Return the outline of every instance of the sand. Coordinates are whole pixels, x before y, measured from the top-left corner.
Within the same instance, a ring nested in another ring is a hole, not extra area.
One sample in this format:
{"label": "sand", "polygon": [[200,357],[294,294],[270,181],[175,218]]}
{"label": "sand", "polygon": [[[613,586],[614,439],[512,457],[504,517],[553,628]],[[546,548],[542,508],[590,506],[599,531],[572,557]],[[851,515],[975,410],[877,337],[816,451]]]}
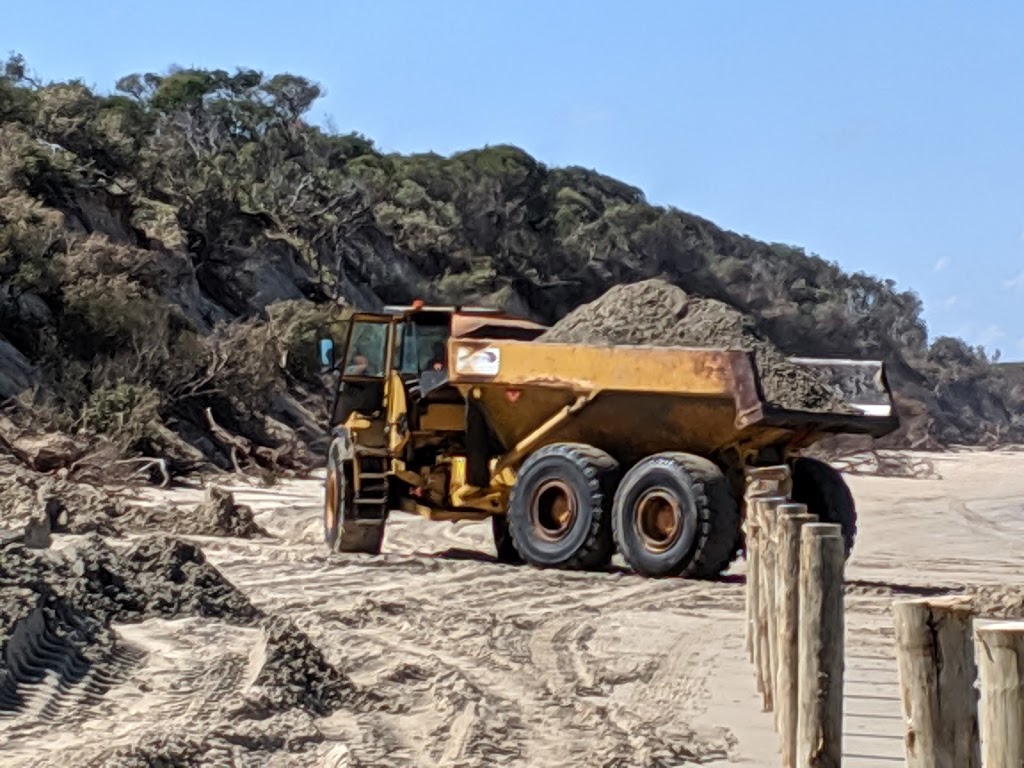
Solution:
{"label": "sand", "polygon": [[753,352],[765,399],[771,404],[793,410],[847,412],[849,408],[818,373],[793,363],[774,345],[758,332],[753,318],[720,301],[687,294],[680,288],[658,278],[635,283],[615,286],[597,299],[576,309],[554,325],[537,340],[552,343],[592,343],[727,348]]}
{"label": "sand", "polygon": [[[320,482],[286,481],[276,488],[228,486],[268,535],[251,538],[138,534],[109,539],[58,533],[50,550],[1,556],[0,565],[17,556],[46,564],[21,573],[83,564],[63,609],[80,622],[76,636],[22,621],[20,648],[35,647],[31,673],[1,688],[0,733],[0,764],[32,766],[238,765],[301,766],[609,766],[776,765],[776,739],[769,714],[761,713],[752,671],[743,651],[743,563],[719,583],[643,579],[622,572],[570,573],[496,564],[488,525],[433,523],[397,514],[390,520],[381,556],[327,556],[320,542]],[[981,594],[987,617],[1022,615],[1024,541],[1024,454],[1007,452],[948,453],[934,458],[940,476],[926,479],[849,477],[860,508],[860,537],[849,565],[845,767],[877,766],[901,755],[902,746],[889,606],[894,597],[953,591]],[[143,509],[194,509],[202,500],[202,490],[149,490],[131,502]],[[26,590],[0,606],[33,606]]]}

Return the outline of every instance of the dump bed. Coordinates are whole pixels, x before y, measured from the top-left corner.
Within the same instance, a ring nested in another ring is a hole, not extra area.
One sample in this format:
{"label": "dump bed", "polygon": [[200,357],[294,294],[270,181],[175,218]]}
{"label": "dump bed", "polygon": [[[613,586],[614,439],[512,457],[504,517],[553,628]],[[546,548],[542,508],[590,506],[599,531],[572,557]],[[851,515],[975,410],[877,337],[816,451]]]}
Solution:
{"label": "dump bed", "polygon": [[[622,460],[632,460],[664,450],[680,450],[706,455],[731,446],[755,448],[792,442],[798,436],[804,444],[834,432],[883,436],[898,426],[882,362],[793,358],[790,362],[820,371],[844,407],[823,412],[782,408],[766,400],[752,353],[723,349],[613,345],[554,344],[534,341],[452,338],[449,344],[449,381],[484,412],[488,424],[509,451],[551,442],[578,441],[600,446]],[[538,429],[545,433],[538,444]]]}

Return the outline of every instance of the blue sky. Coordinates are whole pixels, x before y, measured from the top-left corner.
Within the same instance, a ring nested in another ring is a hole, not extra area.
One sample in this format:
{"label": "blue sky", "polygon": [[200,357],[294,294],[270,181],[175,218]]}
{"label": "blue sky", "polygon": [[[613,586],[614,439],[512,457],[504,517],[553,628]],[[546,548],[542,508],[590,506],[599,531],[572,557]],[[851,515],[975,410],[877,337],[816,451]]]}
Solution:
{"label": "blue sky", "polygon": [[931,335],[951,334],[1002,352],[1004,360],[1024,357],[1024,3],[909,2],[781,3],[644,0],[638,2],[414,0],[313,1],[288,3],[180,0],[175,3],[37,1],[8,3],[0,27],[0,51],[20,51],[43,79],[81,78],[105,90],[127,72],[164,71],[170,64],[230,69],[240,66],[304,75],[320,83],[327,92],[313,116],[368,135],[384,150],[450,152],[485,144],[516,143],[548,165],[583,164],[641,187],[653,203],[676,206],[753,237],[802,246],[853,271],[865,271],[920,293]]}

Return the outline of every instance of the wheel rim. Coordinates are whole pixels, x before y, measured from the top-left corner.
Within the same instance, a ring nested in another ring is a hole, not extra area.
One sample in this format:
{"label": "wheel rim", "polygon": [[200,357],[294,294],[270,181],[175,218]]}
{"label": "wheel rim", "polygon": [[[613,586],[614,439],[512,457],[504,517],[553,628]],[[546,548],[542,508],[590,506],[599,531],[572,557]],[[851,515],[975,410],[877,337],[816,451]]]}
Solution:
{"label": "wheel rim", "polygon": [[684,528],[680,503],[673,495],[661,489],[654,489],[646,493],[639,499],[634,508],[635,527],[645,547],[652,552],[664,552],[673,546],[679,538]]}
{"label": "wheel rim", "polygon": [[532,528],[537,536],[548,541],[556,541],[564,537],[572,527],[578,513],[578,507],[576,497],[571,488],[561,480],[548,480],[538,486],[531,496],[530,503]]}

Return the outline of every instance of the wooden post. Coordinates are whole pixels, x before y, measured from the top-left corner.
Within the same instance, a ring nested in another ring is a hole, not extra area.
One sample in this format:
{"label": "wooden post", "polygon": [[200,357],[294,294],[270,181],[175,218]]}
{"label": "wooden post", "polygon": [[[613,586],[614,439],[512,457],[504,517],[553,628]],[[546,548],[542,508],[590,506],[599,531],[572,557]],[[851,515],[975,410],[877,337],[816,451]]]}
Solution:
{"label": "wooden post", "polygon": [[790,491],[791,483],[788,467],[784,465],[776,466],[748,468],[746,473],[745,506],[745,516],[743,527],[745,542],[745,558],[747,562],[746,587],[746,621],[745,644],[750,662],[756,663],[756,645],[755,640],[759,598],[759,576],[761,568],[760,541],[757,517],[757,499],[778,495],[787,496]]}
{"label": "wooden post", "polygon": [[977,629],[977,640],[981,695],[981,724],[982,764],[987,768],[1018,768],[1024,765],[1024,620],[994,623]]}
{"label": "wooden post", "polygon": [[764,646],[761,625],[761,619],[764,612],[766,596],[763,590],[763,579],[766,533],[763,526],[763,518],[761,513],[762,499],[755,499],[753,504],[755,527],[755,550],[753,563],[755,568],[749,577],[753,583],[753,613],[751,626],[755,674],[758,692],[762,695],[762,702],[767,695],[766,682],[764,674]]}
{"label": "wooden post", "polygon": [[796,768],[797,709],[798,705],[798,641],[799,609],[800,533],[804,525],[818,521],[816,515],[808,514],[806,504],[784,504],[779,507],[779,544],[777,548],[776,575],[776,591],[778,611],[778,668],[776,676],[775,698],[776,726],[779,736],[782,768]]}
{"label": "wooden post", "polygon": [[972,633],[973,603],[968,597],[953,597],[898,601],[893,604],[893,612],[905,733],[906,768],[980,768],[977,698],[974,688],[977,671]]}
{"label": "wooden post", "polygon": [[749,658],[752,663],[756,663],[756,620],[758,608],[759,594],[758,590],[760,566],[758,538],[759,536],[758,523],[754,512],[756,503],[754,498],[750,498],[747,503],[747,513],[744,525],[747,566],[746,581],[746,646]]}
{"label": "wooden post", "polygon": [[763,711],[773,711],[775,704],[775,674],[777,669],[776,648],[777,605],[775,591],[775,566],[777,538],[777,519],[779,506],[787,500],[783,497],[772,496],[758,500],[759,537],[761,562],[760,567],[758,635],[760,642],[760,656],[759,675],[762,681]]}
{"label": "wooden post", "polygon": [[841,765],[842,745],[843,692],[845,648],[844,591],[845,551],[841,528],[839,524],[807,523],[801,528],[800,578],[797,761],[798,768],[837,768]]}

